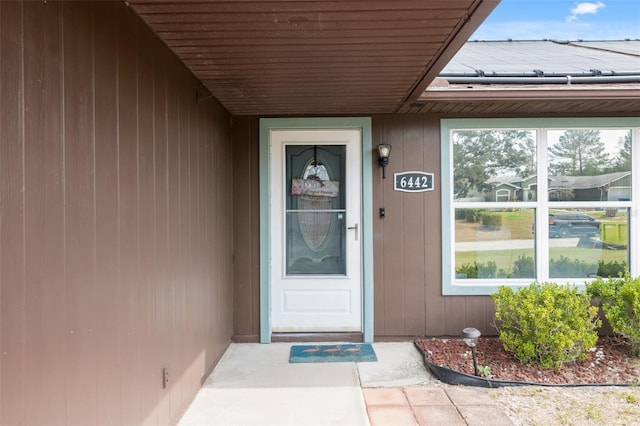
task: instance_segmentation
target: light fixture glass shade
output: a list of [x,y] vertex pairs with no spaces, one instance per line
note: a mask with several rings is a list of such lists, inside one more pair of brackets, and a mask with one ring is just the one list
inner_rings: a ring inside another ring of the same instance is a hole
[[387,144],[380,144],[377,146],[378,152],[378,157],[381,159],[389,158],[390,153],[391,149],[391,145]]
[[476,346],[478,340],[481,335],[480,331],[475,328],[471,327],[463,329],[461,336],[467,346],[472,347],[472,348]]

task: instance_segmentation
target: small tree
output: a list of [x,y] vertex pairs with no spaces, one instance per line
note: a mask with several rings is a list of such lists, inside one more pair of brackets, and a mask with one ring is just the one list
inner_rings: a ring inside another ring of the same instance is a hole
[[557,143],[549,147],[550,159],[551,159],[550,168],[555,175],[586,176],[599,174],[602,170],[603,166],[609,164],[608,157],[605,150],[605,144],[600,138],[600,131],[588,129],[578,129],[574,130],[567,130],[559,139]]
[[614,165],[613,172],[618,171],[631,171],[631,131],[629,130],[624,137],[620,138],[619,143],[620,150],[617,155],[614,161]]

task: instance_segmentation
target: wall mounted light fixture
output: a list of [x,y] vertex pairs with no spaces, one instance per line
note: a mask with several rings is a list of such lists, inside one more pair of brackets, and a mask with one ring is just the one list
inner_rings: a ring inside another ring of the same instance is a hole
[[387,144],[380,144],[377,146],[378,154],[378,164],[382,167],[383,171],[383,179],[386,178],[386,167],[389,162],[389,157],[392,145]]

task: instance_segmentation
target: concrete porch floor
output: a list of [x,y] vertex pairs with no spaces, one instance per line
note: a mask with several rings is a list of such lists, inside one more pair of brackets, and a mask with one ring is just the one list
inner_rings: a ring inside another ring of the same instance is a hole
[[378,362],[356,362],[292,364],[288,362],[291,343],[255,344],[231,344],[219,363],[179,422],[181,426],[204,425],[355,425],[395,425],[513,425],[508,416],[488,397],[486,389],[444,385],[432,376],[425,367],[421,355],[411,342],[373,343]]

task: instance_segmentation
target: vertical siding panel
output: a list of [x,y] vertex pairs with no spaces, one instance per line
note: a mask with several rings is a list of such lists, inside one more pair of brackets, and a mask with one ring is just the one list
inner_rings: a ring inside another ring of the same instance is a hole
[[[250,302],[240,307],[236,304],[237,308],[243,310],[250,308],[254,313],[250,325],[251,334],[255,334],[258,339],[260,331],[260,258],[259,252],[260,248],[260,235],[259,231],[260,221],[260,213],[259,202],[260,186],[258,185],[260,173],[260,166],[259,143],[250,143],[251,182],[256,182],[250,193],[253,203],[250,207],[252,212],[250,224],[251,229],[256,231],[250,234],[248,239],[249,245],[246,249],[251,251],[252,255],[251,271],[251,297]],[[255,138],[259,138],[259,119],[254,119],[249,123],[251,130],[251,134]],[[243,251],[236,251],[239,255]],[[231,212],[235,215],[237,211]]]
[[202,197],[202,184],[200,176],[202,172],[201,158],[202,154],[202,112],[195,100],[195,96],[191,103],[193,110],[193,122],[191,127],[195,130],[191,135],[190,146],[190,194],[191,202],[189,219],[191,240],[190,245],[190,277],[195,289],[193,295],[192,304],[197,307],[194,323],[194,332],[191,347],[196,355],[193,372],[193,381],[200,380],[204,361],[204,349],[211,343],[206,337],[209,301],[208,290],[208,284],[204,275],[204,259],[205,255],[202,251],[203,232],[201,219]]
[[[211,288],[212,300],[211,304],[212,314],[216,316],[216,320],[210,334],[213,338],[210,350],[207,354],[205,365],[205,375],[207,366],[218,356],[217,349],[227,333],[227,327],[228,321],[226,320],[227,308],[221,301],[225,298],[228,282],[226,276],[227,268],[230,261],[229,254],[221,250],[227,243],[225,230],[214,221],[208,220],[210,244],[205,249],[209,256],[215,256],[215,263],[210,263],[209,272],[215,279],[210,283]],[[207,202],[207,211],[214,211],[217,205],[222,218],[226,217],[227,208],[232,201],[225,192],[215,190],[216,186],[227,187],[232,184],[228,179],[228,163],[215,167],[212,157],[213,152],[217,151],[223,158],[228,158],[226,147],[221,136],[221,132],[213,128],[212,123],[207,122],[208,137],[205,146],[205,175]],[[212,106],[209,110],[211,115],[217,115],[216,106],[212,100],[206,101]]]
[[[193,254],[191,250],[192,239],[191,218],[192,200],[193,196],[191,189],[193,183],[191,179],[191,166],[192,134],[196,134],[193,116],[195,112],[192,103],[192,99],[184,94],[185,100],[185,127],[186,133],[185,138],[181,143],[181,194],[182,198],[181,227],[183,243],[182,262],[182,271],[184,283],[185,301],[185,307],[193,307],[190,309],[186,309],[184,313],[185,318],[184,341],[186,369],[185,374],[187,379],[185,392],[188,396],[192,391],[192,384],[195,379],[194,370],[194,361],[191,356],[197,349],[194,345],[197,323],[197,303],[193,303],[198,298],[194,296],[197,284],[193,279]],[[185,326],[191,324],[190,328]]]
[[[234,337],[239,341],[257,341],[259,337],[260,323],[260,313],[259,250],[260,246],[259,229],[260,214],[259,203],[259,173],[260,169],[259,152],[259,119],[255,117],[233,117],[233,124],[231,129],[233,162],[230,166],[230,184],[233,189],[233,207],[231,211],[234,219],[231,240],[233,247],[235,260],[230,274],[233,278],[233,285],[231,289],[234,298],[233,323]],[[247,188],[247,182],[251,182],[250,188]]]
[[[169,300],[170,306],[170,336],[171,340],[170,345],[171,351],[170,366],[173,372],[184,371],[184,364],[182,360],[183,346],[183,333],[181,327],[183,323],[184,307],[184,287],[181,283],[181,243],[180,220],[181,197],[180,190],[180,134],[182,125],[181,118],[181,108],[180,95],[174,86],[170,85],[168,93],[168,120],[169,124],[168,133],[168,196],[169,200],[168,223],[169,274],[170,292]],[[170,383],[171,403],[171,418],[176,418],[183,401],[182,397],[183,375],[177,376],[173,374]],[[179,74],[175,67],[170,67],[170,82],[177,78]]]
[[85,425],[96,422],[96,398],[95,377],[96,373],[95,340],[94,231],[94,175],[92,57],[92,12],[86,3],[63,8],[64,58],[64,141],[66,242],[65,266],[66,276],[66,330],[67,334],[65,375],[67,380],[67,397],[66,402],[67,424]]
[[26,398],[28,405],[26,424],[65,424],[66,389],[65,366],[65,343],[67,336],[65,332],[64,231],[64,174],[62,132],[62,55],[60,17],[60,3],[24,3],[25,17],[25,154],[26,180],[25,184],[26,256],[26,335]]
[[120,285],[121,291],[118,304],[121,334],[120,350],[122,362],[120,372],[122,386],[121,390],[122,424],[140,424],[142,419],[140,400],[141,396],[140,337],[139,322],[140,298],[138,262],[139,247],[138,172],[137,107],[137,61],[135,45],[132,41],[138,35],[135,17],[125,9],[118,9],[122,12],[119,17],[123,30],[118,36],[118,87],[119,157],[118,161],[119,175],[119,243]]
[[154,208],[155,189],[154,182],[154,126],[153,122],[154,104],[154,67],[151,52],[152,45],[146,33],[141,30],[136,40],[140,45],[146,47],[139,57],[137,73],[138,123],[138,164],[139,238],[140,243],[138,250],[140,274],[138,284],[140,291],[138,311],[140,328],[139,332],[140,380],[141,388],[140,401],[143,418],[141,424],[157,424],[157,414],[156,409],[157,393],[160,386],[159,375],[161,368],[158,364],[155,348],[154,329],[157,322],[154,309],[156,293],[154,267],[154,255],[156,248],[154,231],[156,218]]
[[[374,333],[377,335],[386,335],[386,305],[384,275],[386,260],[384,246],[384,238],[387,220],[379,217],[379,208],[384,207],[386,208],[385,203],[382,181],[377,162],[377,155],[372,155],[372,168],[374,219],[374,225],[373,252],[378,261],[374,261]],[[385,119],[382,116],[377,119],[372,121],[372,137],[374,148],[383,141]]]
[[192,370],[192,383],[200,379],[200,373],[203,362],[203,347],[209,343],[201,340],[205,333],[203,326],[207,317],[206,306],[208,301],[205,291],[205,284],[202,279],[202,267],[199,260],[202,255],[198,250],[201,236],[201,232],[199,220],[200,197],[199,190],[199,140],[201,131],[200,126],[200,110],[194,100],[190,104],[192,122],[190,128],[194,130],[190,133],[189,149],[189,186],[190,196],[189,219],[189,269],[188,273],[190,282],[193,287],[190,300],[191,306],[195,306],[193,322],[193,331],[189,345],[192,354],[195,354]]
[[[233,159],[234,167],[232,172],[234,189],[233,208],[235,212],[234,231],[234,302],[242,306],[252,306],[252,290],[253,280],[251,275],[252,271],[251,267],[253,254],[250,243],[253,228],[245,225],[251,223],[253,198],[249,196],[245,183],[251,177],[251,160],[250,149],[253,144],[250,132],[250,117],[234,117],[232,130],[233,144]],[[257,313],[252,309],[247,309],[245,313],[242,309],[234,309],[234,331],[236,335],[248,335],[252,333],[252,317]],[[252,187],[257,185],[258,181],[251,179]]]
[[0,2],[0,136],[0,238],[0,425],[24,425],[26,408],[24,379],[25,375],[25,320],[24,316],[25,302],[24,214],[24,171],[23,96],[24,82],[22,76],[22,54],[23,50],[22,29],[22,5],[15,2]]
[[196,117],[195,127],[197,131],[194,141],[195,145],[192,154],[193,167],[192,172],[192,177],[195,184],[192,188],[194,195],[194,203],[192,209],[192,225],[194,265],[195,271],[194,279],[198,284],[199,316],[197,322],[198,333],[194,342],[197,349],[200,349],[195,372],[197,379],[201,378],[205,360],[205,354],[211,344],[211,336],[207,335],[210,317],[210,283],[213,277],[207,277],[205,273],[206,267],[204,263],[210,258],[204,251],[203,242],[207,231],[202,221],[202,210],[205,205],[203,194],[204,181],[202,177],[203,173],[203,141],[205,134],[203,123],[203,109],[196,101],[195,105]]
[[458,335],[462,329],[468,326],[466,319],[467,298],[453,297],[444,297],[444,302],[446,315],[443,322],[444,329],[442,334],[451,335]]
[[184,108],[184,115],[181,120],[184,124],[184,133],[181,137],[180,158],[181,187],[180,191],[181,197],[180,228],[182,244],[181,261],[181,279],[183,288],[185,305],[183,313],[184,321],[182,330],[185,368],[185,379],[183,393],[185,399],[193,392],[194,371],[194,360],[189,356],[198,350],[194,345],[196,329],[197,308],[198,304],[194,302],[198,299],[194,295],[196,283],[192,279],[193,268],[191,246],[191,206],[192,194],[190,189],[192,184],[190,180],[191,172],[191,161],[190,154],[192,133],[195,133],[193,116],[194,110],[191,97],[184,93],[182,97]]
[[[225,166],[221,164],[215,169],[211,168],[210,154],[214,146],[217,146],[219,155],[224,156],[224,146],[218,146],[217,136],[209,123],[202,119],[200,126],[202,130],[200,148],[200,179],[202,183],[200,191],[202,208],[200,222],[202,226],[202,231],[206,238],[201,244],[203,256],[203,277],[210,276],[209,280],[205,278],[207,298],[206,327],[204,331],[209,337],[202,373],[204,373],[211,358],[215,358],[215,351],[224,329],[224,324],[222,320],[224,316],[224,308],[219,305],[220,298],[224,292],[224,285],[222,278],[224,271],[224,265],[221,259],[222,255],[217,249],[223,245],[222,232],[213,222],[207,220],[205,211],[211,211],[213,205],[222,193],[213,193],[214,185],[224,185],[223,175]],[[199,101],[199,108],[203,114],[201,116],[215,115],[213,104],[208,100]],[[217,204],[220,217],[224,217],[224,201],[220,204]]]
[[[219,279],[217,285],[221,289],[218,294],[217,307],[221,313],[219,328],[217,326],[215,346],[211,352],[207,365],[211,364],[214,360],[222,355],[221,348],[225,348],[229,340],[229,336],[233,334],[233,306],[224,302],[228,300],[233,300],[233,272],[232,257],[227,249],[233,247],[232,234],[232,227],[222,226],[223,223],[233,223],[233,204],[232,196],[229,191],[233,186],[233,166],[231,161],[223,162],[222,167],[216,168],[214,152],[220,151],[224,158],[233,158],[232,147],[224,141],[230,140],[230,130],[226,128],[216,128],[210,122],[209,126],[213,133],[215,143],[209,153],[209,169],[214,170],[220,169],[219,178],[212,179],[211,198],[208,210],[214,212],[219,205],[223,221],[211,221],[217,229],[217,237],[213,240],[218,245],[214,248],[219,260]],[[219,116],[225,112],[218,105],[214,103],[214,115]],[[227,191],[220,191],[216,188],[227,188]]]
[[[223,274],[221,284],[224,289],[218,302],[224,313],[219,334],[222,340],[219,343],[217,349],[220,353],[220,348],[225,346],[229,340],[229,336],[233,334],[233,304],[229,305],[223,302],[226,300],[233,300],[233,259],[232,254],[228,253],[224,248],[233,247],[233,227],[223,227],[221,222],[214,222],[219,229],[222,236],[222,243],[218,250],[221,258]],[[229,128],[217,130],[217,146],[222,146],[225,150],[225,158],[233,158],[233,154],[232,145],[224,142],[231,139],[231,133]],[[228,192],[225,194],[221,194],[220,199],[221,205],[225,207],[225,223],[233,223],[233,194]],[[226,162],[223,172],[222,185],[227,188],[233,188],[233,166],[232,162]],[[215,159],[213,151],[211,154],[211,167],[215,167]],[[215,210],[217,201],[210,207]],[[251,309],[250,303],[246,308]],[[217,115],[219,115],[224,111],[220,111]]]
[[[426,243],[423,232],[425,225],[424,199],[428,193],[401,193],[403,208],[403,238],[404,242],[402,262],[404,267],[404,282],[405,291],[403,304],[404,320],[403,335],[423,335],[425,320],[425,247]],[[423,155],[424,143],[423,121],[420,116],[413,114],[403,116],[403,147],[402,154],[403,171],[424,171]]]
[[110,425],[121,424],[122,409],[120,400],[121,376],[120,326],[118,297],[122,292],[118,274],[118,127],[117,112],[118,68],[117,33],[113,30],[119,26],[116,17],[116,10],[119,5],[111,2],[100,2],[96,7],[95,16],[102,19],[95,19],[94,42],[95,138],[96,229],[96,308],[95,313],[97,337],[95,344],[97,353],[96,390],[97,409],[96,420],[97,425]]
[[376,166],[376,173],[383,190],[383,202],[388,210],[385,220],[384,250],[385,264],[383,274],[383,278],[385,306],[385,335],[404,335],[405,309],[404,301],[406,292],[404,268],[402,260],[406,254],[403,227],[403,220],[405,213],[401,192],[393,191],[393,173],[398,172],[404,169],[403,159],[399,154],[404,151],[404,146],[402,122],[400,116],[394,116],[387,120],[380,143],[390,143],[395,147],[392,151],[395,155],[390,161],[387,171],[387,179],[382,179],[381,169]]
[[425,198],[425,212],[424,216],[425,224],[424,234],[425,242],[425,290],[426,294],[425,323],[425,335],[446,335],[443,319],[452,313],[445,310],[445,305],[443,300],[441,279],[442,273],[441,224],[442,226],[441,199],[442,177],[440,167],[440,145],[439,122],[437,118],[424,118],[425,126],[424,142],[425,148],[424,155],[425,171],[434,173],[434,190],[428,193]]
[[[203,251],[203,240],[206,234],[202,221],[203,196],[202,163],[203,154],[202,149],[204,135],[201,106],[194,100],[194,127],[197,131],[193,135],[193,141],[191,155],[191,187],[192,195],[191,222],[192,247],[191,245],[192,255],[193,279],[197,286],[197,295],[194,301],[198,307],[198,317],[196,321],[196,334],[193,342],[195,345],[194,349],[203,349],[210,345],[210,341],[204,338],[207,334],[210,316],[209,307],[210,302],[207,282],[204,273],[205,266],[203,262],[207,256]],[[199,356],[194,371],[194,379],[199,378],[204,358]],[[204,347],[198,342],[205,342]]]
[[[165,55],[156,54],[154,60],[155,66],[154,89],[154,149],[155,215],[156,219],[154,233],[156,237],[154,265],[155,282],[158,291],[155,303],[155,308],[157,320],[156,330],[155,349],[159,356],[159,369],[166,366],[172,369],[171,362],[171,344],[170,325],[172,321],[169,303],[171,295],[169,281],[168,210],[169,200],[168,196],[167,137],[167,75]],[[156,384],[159,390],[158,409],[158,424],[167,424],[171,422],[170,388],[162,389],[161,370],[159,370],[159,379]]]
[[490,324],[492,316],[488,305],[492,303],[490,298],[486,296],[477,296],[475,297],[468,297],[466,301],[465,312],[465,327],[475,327],[482,331],[485,334],[495,334],[496,332],[494,328]]
[[[224,290],[221,276],[224,270],[220,260],[221,254],[217,249],[222,244],[221,233],[213,223],[206,218],[206,211],[212,211],[213,199],[217,198],[213,191],[213,183],[222,184],[220,172],[224,170],[224,164],[214,170],[210,166],[210,155],[213,146],[217,144],[216,138],[209,122],[202,120],[201,169],[200,178],[202,182],[201,192],[202,200],[201,221],[206,238],[201,245],[203,255],[204,268],[203,275],[211,278],[206,279],[208,298],[206,334],[209,336],[203,374],[209,364],[210,359],[215,357],[214,352],[225,324],[221,321],[224,311],[218,303]],[[208,100],[202,100],[199,106],[203,113],[203,117],[214,114],[211,104]],[[220,215],[224,215],[223,204],[219,204]],[[221,148],[220,154],[224,155]]]
[[[205,361],[205,371],[210,362],[217,357],[216,350],[226,332],[226,307],[221,303],[226,292],[227,284],[225,277],[228,255],[220,250],[226,244],[225,231],[216,222],[207,221],[210,241],[214,244],[204,248],[214,262],[210,263],[208,272],[214,277],[210,285],[211,289],[211,311],[210,316],[213,320],[210,326],[210,334],[213,338],[211,342],[211,348]],[[207,211],[212,211],[217,205],[222,218],[226,217],[226,208],[233,201],[229,199],[224,199],[226,194],[221,191],[214,191],[215,186],[219,185],[223,186],[227,184],[227,164],[222,164],[217,167],[213,166],[211,155],[214,150],[218,151],[220,155],[226,158],[225,146],[221,142],[220,133],[215,131],[210,123],[206,123],[207,135],[204,148],[205,152],[205,160],[204,164],[206,189],[206,199]],[[208,109],[212,115],[216,114],[215,105],[207,99]]]
[[[215,227],[206,217],[208,211],[212,211],[210,201],[213,195],[210,179],[213,171],[208,168],[210,164],[208,156],[211,150],[212,140],[212,134],[209,121],[203,119],[198,122],[201,129],[199,137],[199,153],[198,157],[199,165],[200,198],[199,219],[201,240],[199,244],[201,259],[202,270],[201,274],[206,293],[206,315],[203,330],[207,343],[202,374],[206,370],[209,360],[216,346],[218,330],[221,325],[218,320],[221,313],[217,306],[217,301],[222,288],[218,279],[221,270],[217,261],[219,254],[216,249],[220,241],[215,234]],[[210,107],[210,102],[205,100],[198,102],[201,117],[211,116],[213,111]]]
[[[216,199],[222,192],[214,193],[214,184],[224,184],[224,179],[221,175],[224,171],[224,164],[214,170],[211,160],[211,154],[214,148],[218,143],[217,136],[213,130],[210,122],[203,122],[204,131],[203,158],[203,176],[204,182],[203,191],[205,208],[203,220],[207,231],[207,237],[203,249],[205,256],[206,274],[212,277],[209,283],[210,294],[209,319],[207,334],[211,337],[210,349],[205,360],[205,370],[211,359],[216,357],[214,353],[221,335],[224,331],[224,323],[222,319],[224,315],[224,308],[219,304],[224,291],[224,285],[222,278],[224,271],[224,266],[221,261],[222,253],[217,249],[223,244],[222,231],[214,223],[206,218],[206,211],[212,211]],[[214,114],[213,108],[209,108],[211,103],[206,100],[200,103],[207,103],[205,110],[208,116]],[[221,216],[224,216],[224,203],[218,204]],[[220,155],[224,155],[223,149],[220,145]]]
[[206,215],[209,210],[209,183],[207,179],[208,174],[206,169],[207,163],[208,145],[210,141],[209,123],[203,118],[212,112],[207,101],[201,101],[198,106],[200,119],[199,124],[200,129],[198,158],[199,170],[198,176],[199,186],[199,200],[198,217],[200,236],[199,246],[201,277],[204,289],[204,297],[207,302],[204,307],[205,311],[202,333],[206,342],[201,375],[206,369],[208,357],[213,351],[215,347],[216,335],[212,333],[212,325],[219,326],[217,319],[220,313],[215,306],[215,300],[221,287],[217,279],[217,275],[220,271],[217,259],[218,253],[215,252],[214,240],[212,235],[213,227],[206,219]]

